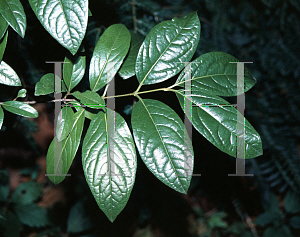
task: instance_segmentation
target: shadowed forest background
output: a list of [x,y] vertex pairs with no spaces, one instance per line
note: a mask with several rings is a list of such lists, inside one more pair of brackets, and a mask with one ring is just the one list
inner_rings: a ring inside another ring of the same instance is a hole
[[[161,1],[147,0],[89,0],[89,7],[93,15],[89,19],[88,28],[83,42],[86,52],[88,66],[94,48],[99,38],[106,28],[113,24],[122,23],[131,31],[136,32],[145,37],[150,30],[161,21],[183,16],[196,10],[201,23],[200,41],[193,59],[205,53],[217,51],[229,53],[243,62],[249,61],[254,63],[246,65],[257,79],[257,83],[246,95],[246,105],[245,116],[262,137],[264,155],[246,161],[246,173],[255,175],[251,177],[227,177],[235,172],[236,166],[235,159],[218,150],[195,130],[193,130],[193,143],[195,155],[194,173],[202,176],[193,178],[187,195],[180,194],[160,182],[146,167],[139,157],[135,184],[127,205],[115,221],[111,223],[97,205],[84,178],[81,162],[81,145],[70,169],[71,176],[58,185],[54,185],[45,177],[47,149],[53,137],[54,103],[46,102],[54,98],[47,96],[34,97],[34,86],[44,74],[53,72],[53,64],[47,64],[46,61],[63,61],[65,56],[72,57],[70,53],[53,39],[42,26],[31,9],[27,0],[22,1],[27,19],[27,28],[24,40],[10,28],[7,46],[3,59],[7,63],[16,71],[29,94],[25,100],[38,102],[34,105],[40,116],[35,119],[29,119],[5,112],[5,119],[0,134],[0,237],[31,236],[106,237],[196,237],[205,236],[248,237],[252,236],[277,237],[300,236],[300,18],[300,0],[165,0]],[[182,111],[175,95],[168,92],[155,92],[142,97],[157,99],[167,104],[183,117]],[[116,98],[116,111],[123,116],[130,127],[130,115],[135,101],[134,97]],[[138,82],[135,77],[125,80],[116,75],[116,94],[130,93],[137,88]],[[3,219],[3,213],[9,210],[13,213],[15,208],[13,199],[23,200],[27,204],[33,207],[20,217],[12,216]],[[18,88],[0,85],[0,102],[15,98]],[[89,89],[88,71],[76,89],[82,91]],[[177,76],[159,85],[164,86],[173,85]],[[158,86],[153,85],[144,87],[149,90]],[[82,133],[86,133],[88,122],[86,122]],[[233,97],[228,100],[234,104],[237,98]],[[9,190],[10,195],[7,199],[3,194]],[[45,209],[34,209],[39,205]]]

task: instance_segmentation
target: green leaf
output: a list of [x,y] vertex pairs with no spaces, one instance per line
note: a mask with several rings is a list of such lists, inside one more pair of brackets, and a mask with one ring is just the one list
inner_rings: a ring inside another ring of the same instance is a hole
[[162,102],[156,100],[146,99],[138,101],[133,109],[131,121],[135,142],[142,159],[150,171],[160,180],[165,184],[179,192],[186,193],[189,187],[193,169],[193,161],[194,157],[193,152],[192,143],[185,130],[185,126],[176,112]]
[[30,182],[25,182],[20,184],[14,192],[11,198],[11,201],[15,203],[22,204],[29,204],[33,202],[39,198],[41,196],[42,192],[42,185],[32,181],[28,181]]
[[17,97],[18,99],[19,97],[22,98],[26,97],[27,90],[26,89],[23,89],[19,90]]
[[17,215],[13,212],[9,210],[5,213],[5,220],[3,229],[5,229],[4,234],[5,237],[20,237],[20,230],[21,232],[23,228],[21,223]]
[[265,230],[263,236],[264,237],[293,237],[293,236],[288,226],[284,225],[282,227],[278,228],[274,227],[270,227]]
[[265,212],[259,215],[255,220],[256,225],[259,226],[263,227],[267,225],[272,223],[277,220],[281,220],[281,216],[280,213],[276,212],[271,212],[267,211],[269,212]]
[[[222,105],[229,105],[231,104],[217,96],[209,95],[211,94],[194,95],[188,99],[184,94],[182,89],[176,93],[182,109],[184,108],[184,99],[186,99],[186,103],[189,101],[196,105],[192,109],[192,123],[196,130],[201,134],[209,141],[219,149],[231,156],[236,157],[237,151],[237,142],[241,145],[241,140],[236,138],[242,136],[241,132],[237,133],[237,112],[240,113],[232,106],[219,106]],[[259,134],[245,118],[245,125],[243,122],[245,129],[245,138],[244,142],[245,146],[245,158],[254,158],[263,154],[262,143]]]
[[4,119],[4,112],[1,106],[0,107],[0,131],[2,126]]
[[208,224],[210,228],[211,229],[219,227],[219,228],[223,228],[223,229],[228,227],[228,224],[222,219],[227,216],[226,215],[224,212],[218,212],[213,214],[209,217],[208,222]]
[[64,106],[61,110],[58,116],[57,124],[56,128],[56,132],[57,140],[60,141],[64,140],[68,135],[73,125],[74,117],[74,113],[71,107],[67,106]]
[[94,50],[92,58],[90,64],[89,79],[90,83],[90,87],[92,91],[98,91],[104,86],[111,81],[120,67],[129,49],[130,43],[130,33],[126,27],[122,24],[114,24],[107,28],[101,36],[98,41]]
[[97,115],[86,110],[85,111],[85,117],[91,120],[95,119],[96,116]]
[[300,229],[300,216],[298,215],[296,216],[292,216],[290,219],[289,223],[292,228],[296,229]]
[[17,214],[19,218],[22,223],[31,227],[42,227],[47,225],[48,223],[47,211],[44,208],[33,203],[31,204],[23,205],[19,205],[15,207],[15,211]]
[[1,0],[0,3],[0,13],[2,16],[11,27],[23,38],[24,38],[26,27],[26,16],[22,5],[19,0]]
[[74,63],[67,57],[65,57],[63,68],[63,79],[67,87],[69,92],[81,81],[85,73],[86,65],[86,57],[84,56],[81,56],[77,57]]
[[[96,201],[101,210],[103,211],[111,222],[115,220],[117,216],[124,208],[129,198],[135,179],[137,161],[134,143],[131,133],[123,117],[117,113],[107,108],[107,115],[100,110],[95,119],[91,121],[83,143],[82,152],[82,162],[85,175],[87,182]],[[115,116],[115,120],[111,119]]]
[[8,32],[8,30],[5,35],[6,36],[1,39],[0,40],[0,61],[2,60],[5,50],[7,44]]
[[182,18],[175,18],[171,20],[162,22],[156,26],[150,31],[139,50],[138,56],[137,57],[135,69],[137,78],[141,85],[144,84],[155,84],[167,80],[175,75],[184,68],[185,64],[183,63],[190,61],[196,50],[200,36],[200,22],[196,12],[193,12]]
[[62,141],[61,144],[62,149],[58,153],[58,157],[55,157],[58,162],[56,167],[54,167],[55,162],[54,158],[54,152],[54,147],[58,148],[58,142],[57,137],[54,137],[48,149],[46,161],[46,165],[48,177],[55,185],[61,182],[65,179],[65,176],[68,172],[75,156],[79,146],[81,138],[83,128],[84,120],[85,120],[84,113],[85,110],[81,108],[78,108],[78,112],[75,112],[73,125],[71,129],[70,134],[67,138]]
[[7,101],[2,104],[2,105],[4,109],[10,112],[21,116],[33,118],[37,118],[38,116],[38,112],[31,106],[25,103],[17,101]]
[[58,41],[62,46],[66,48],[74,55],[78,50],[84,37],[86,31],[88,19],[88,0],[74,0],[70,2],[70,0],[29,0],[31,7],[39,20],[43,26],[49,33],[52,37]]
[[10,188],[9,185],[4,185],[0,184],[0,200],[1,202],[5,202],[7,199],[9,195]]
[[7,28],[8,28],[8,24],[4,18],[3,18],[1,14],[0,15],[0,39],[2,39],[2,38],[6,32]]
[[291,213],[295,213],[300,212],[300,200],[299,195],[294,194],[292,191],[288,191],[284,199],[284,206],[287,212]]
[[82,93],[77,91],[71,94],[75,97],[80,100],[81,103],[89,107],[93,108],[100,109],[103,107],[105,107],[105,102],[100,96],[100,95],[95,92],[93,92],[88,90]]
[[139,49],[143,42],[143,38],[138,34],[136,33],[130,32],[131,36],[130,50],[121,67],[119,71],[119,75],[124,79],[127,79],[135,75],[135,68],[136,60],[139,50]]
[[88,16],[92,16],[92,11],[91,13],[90,9],[88,9]]
[[[237,96],[237,63],[229,63],[232,62],[239,62],[236,58],[229,54],[221,52],[211,52],[200,56],[191,64],[191,68],[192,90],[193,94],[203,94],[201,93],[223,96]],[[245,67],[245,73],[244,79],[245,89],[241,89],[246,92],[254,86],[256,82],[256,80],[247,68]],[[185,75],[185,71],[182,71],[177,80],[175,84],[180,84],[180,86],[184,87]]]
[[[55,89],[55,84],[54,75],[53,73],[49,73],[42,76],[42,77],[39,82],[36,83],[35,88],[35,96],[45,95],[49,94],[54,93]],[[65,85],[62,81],[62,92],[66,92],[67,90]],[[57,74],[56,76],[55,74],[56,78],[58,78]]]
[[0,84],[3,84],[11,86],[20,86],[22,85],[20,80],[18,76],[14,70],[7,64],[3,61],[1,61],[0,64]]

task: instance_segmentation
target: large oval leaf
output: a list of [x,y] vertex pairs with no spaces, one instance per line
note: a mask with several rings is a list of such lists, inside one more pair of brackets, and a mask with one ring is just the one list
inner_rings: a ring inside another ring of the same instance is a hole
[[[124,119],[119,114],[115,112],[115,120],[108,118],[109,114],[113,119],[114,115],[114,111],[107,109],[107,114],[100,111],[95,118],[91,122],[83,142],[82,157],[83,168],[87,182],[100,208],[106,215],[111,222],[113,222],[117,216],[124,208],[129,198],[134,183],[136,171],[136,154],[133,139],[130,131]],[[115,129],[111,127],[115,125]]]
[[141,85],[144,84],[155,84],[166,80],[177,74],[181,70],[184,68],[186,62],[190,61],[196,50],[200,36],[200,22],[196,12],[193,12],[182,18],[175,18],[170,21],[164,21],[153,28],[146,37],[140,49],[137,57],[135,69],[137,78]]
[[56,130],[56,134],[58,141],[61,141],[67,137],[73,125],[74,115],[74,113],[71,107],[67,106],[64,106],[61,110],[58,116]]
[[2,108],[0,105],[0,131],[2,126],[4,119],[4,113]]
[[37,118],[38,116],[38,112],[31,106],[25,103],[18,101],[7,101],[2,104],[2,105],[4,109],[10,112],[21,116],[33,118]]
[[186,193],[189,187],[193,169],[193,150],[191,141],[188,136],[186,136],[185,126],[176,112],[162,102],[154,100],[147,99],[138,101],[132,110],[132,126],[135,142],[142,159],[148,168],[157,178],[170,187],[181,193]]
[[0,64],[0,84],[3,84],[11,86],[20,86],[22,85],[20,80],[18,76],[14,70],[7,64],[3,61],[1,61]]
[[[41,77],[40,81],[36,83],[35,87],[35,91],[34,95],[36,96],[45,95],[49,94],[54,93],[55,89],[55,84],[54,75],[53,73],[48,73]],[[62,92],[66,92],[67,90],[65,85],[62,81],[62,85],[61,90]],[[56,74],[55,77],[59,78],[58,77]]]
[[2,16],[0,13],[0,39],[3,37],[8,27],[8,23],[6,21]]
[[84,56],[81,56],[77,57],[74,63],[67,57],[65,57],[63,68],[63,79],[67,87],[69,92],[81,81],[85,73],[86,65],[86,57]]
[[[236,157],[237,151],[237,143],[241,144],[237,138],[237,136],[241,137],[243,133],[237,131],[237,115],[238,111],[225,100],[219,97],[208,94],[197,95],[193,95],[190,97],[185,97],[183,90],[181,90],[176,93],[182,108],[184,107],[184,99],[189,101],[196,105],[192,109],[192,123],[196,130],[201,134],[209,141],[219,149],[231,156]],[[244,142],[245,146],[245,158],[253,158],[262,155],[262,144],[261,139],[257,131],[253,128],[246,118],[244,126],[245,130],[245,138]]]
[[[212,52],[202,55],[194,60],[190,67],[191,69],[192,88],[193,94],[210,93],[208,94],[223,96],[237,96],[237,91],[245,91],[245,92],[252,88],[255,84],[256,80],[247,68],[245,66],[244,79],[245,90],[242,88],[243,90],[237,89],[237,63],[229,63],[232,62],[239,62],[236,58],[229,54],[221,52]],[[177,80],[176,84],[183,87],[185,79],[185,71],[182,71]]]
[[143,42],[143,38],[141,36],[136,33],[130,32],[131,34],[131,39],[130,48],[129,52],[122,65],[119,71],[119,75],[124,79],[127,79],[135,75],[135,68],[136,60],[139,50],[140,47]]
[[78,50],[84,37],[86,30],[88,18],[88,1],[86,0],[29,0],[31,7],[39,20],[44,27],[50,34],[53,38],[57,40],[62,46],[66,48],[74,55]]
[[0,61],[2,60],[4,52],[5,52],[5,50],[7,42],[8,34],[8,30],[5,35],[6,36],[1,39],[0,40]]
[[26,16],[22,5],[19,0],[1,0],[0,3],[0,13],[2,16],[11,27],[23,38],[24,38],[26,27]]
[[[59,147],[57,137],[54,137],[48,149],[46,161],[46,165],[48,177],[55,185],[61,182],[65,179],[65,176],[68,172],[75,156],[79,146],[80,142],[85,118],[84,113],[85,110],[81,108],[78,108],[78,112],[74,113],[74,119],[72,128],[71,128],[69,136],[61,142],[61,148],[62,148],[59,152],[58,150],[59,156],[54,158],[54,152],[55,154],[54,148]],[[59,162],[55,163],[55,159]]]
[[95,48],[90,64],[89,79],[90,83],[90,87],[92,91],[97,91],[111,81],[120,67],[129,49],[130,43],[130,33],[126,27],[122,24],[114,24],[107,28],[103,34],[99,39]]

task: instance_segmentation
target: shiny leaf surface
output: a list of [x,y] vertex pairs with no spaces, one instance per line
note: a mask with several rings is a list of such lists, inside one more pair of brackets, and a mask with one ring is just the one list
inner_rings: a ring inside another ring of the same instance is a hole
[[8,24],[4,18],[3,18],[1,14],[0,15],[0,39],[2,39],[2,38],[6,32],[7,28],[8,28]]
[[95,92],[93,92],[88,90],[82,93],[77,91],[71,94],[74,96],[78,99],[79,99],[81,103],[89,107],[93,108],[100,109],[103,107],[105,107],[105,102],[100,96],[100,95]]
[[31,106],[25,103],[17,101],[7,101],[2,104],[2,105],[4,109],[10,112],[24,117],[37,118],[38,116],[38,112]]
[[65,62],[63,66],[63,79],[68,89],[68,91],[71,91],[82,79],[85,73],[86,65],[86,57],[84,56],[78,56],[74,63],[68,58],[66,57],[64,61]]
[[17,95],[17,98],[25,98],[26,96],[27,90],[26,89],[23,89],[19,90],[19,91]]
[[70,131],[70,135],[61,142],[61,150],[57,152],[59,153],[58,157],[55,157],[56,161],[56,166],[54,167],[55,163],[54,156],[54,148],[59,148],[57,137],[54,137],[48,149],[46,160],[46,164],[48,177],[55,185],[61,182],[65,179],[65,176],[68,172],[75,156],[79,146],[80,142],[85,118],[84,115],[84,109],[78,107],[78,111],[74,115],[73,125]]
[[2,60],[5,50],[7,44],[8,32],[6,32],[5,36],[1,39],[0,40],[0,61]]
[[68,135],[73,125],[74,117],[74,113],[71,107],[67,106],[64,106],[61,110],[58,116],[57,124],[56,129],[56,136],[58,141],[61,141],[65,139]]
[[131,36],[131,40],[129,52],[122,65],[119,71],[119,74],[123,79],[127,79],[135,75],[135,68],[136,60],[139,50],[140,47],[143,42],[143,38],[139,35],[136,33],[130,32]]
[[162,22],[153,28],[146,37],[140,49],[137,57],[135,69],[137,78],[140,84],[155,84],[166,80],[175,75],[184,68],[185,64],[180,62],[188,62],[194,54],[197,47],[200,36],[200,22],[196,12],[193,12],[181,18],[175,18],[171,20]]
[[14,70],[7,64],[3,61],[1,61],[0,64],[0,84],[3,84],[11,86],[20,86],[22,85],[20,80],[18,76]]
[[74,1],[66,0],[29,0],[30,5],[40,22],[53,38],[57,40],[62,46],[66,48],[74,55],[78,50],[84,37],[86,30],[88,18],[88,0],[72,0]]
[[[232,62],[239,62],[236,58],[229,54],[221,52],[211,52],[200,56],[191,64],[191,68],[192,90],[194,94],[199,94],[203,93],[222,96],[236,96],[237,94],[237,63],[229,63]],[[256,84],[256,80],[247,68],[245,66],[244,79],[244,83],[245,89],[239,90],[238,91],[247,91],[252,88]],[[185,71],[182,71],[177,80],[176,84],[180,83],[180,86],[184,87],[185,75]]]
[[[39,82],[36,83],[35,88],[35,96],[45,95],[49,94],[54,93],[55,89],[55,85],[54,75],[53,73],[49,73],[42,76],[42,77]],[[67,91],[66,87],[64,83],[62,83],[62,92],[66,92]],[[55,77],[59,78],[58,77],[56,74]]]
[[98,91],[104,86],[111,81],[120,67],[129,49],[130,43],[130,33],[126,27],[122,24],[114,24],[107,28],[104,32],[99,39],[95,48],[93,54],[90,64],[89,79],[90,83],[90,87],[92,91]]
[[[241,144],[237,138],[237,136],[241,137],[243,135],[243,131],[237,132],[237,110],[232,106],[219,106],[222,105],[230,105],[228,102],[219,97],[208,94],[204,94],[200,95],[192,95],[190,101],[186,96],[186,104],[188,100],[197,106],[192,107],[192,123],[196,130],[201,134],[209,141],[219,149],[231,156],[236,157],[237,147],[237,140],[239,145]],[[245,118],[245,141],[244,139],[245,147],[245,158],[253,158],[262,155],[262,144],[260,136],[247,120]],[[184,108],[184,92],[181,90],[176,93],[179,100],[181,107]]]
[[1,106],[0,107],[0,131],[2,126],[4,119],[4,112]]
[[142,159],[150,171],[160,180],[165,184],[179,192],[186,193],[190,184],[190,182],[193,170],[193,161],[194,157],[192,145],[190,138],[186,136],[185,127],[179,116],[177,115],[175,111],[163,103],[156,100],[147,99],[138,101],[133,109],[131,121],[135,142]]
[[[108,109],[106,114],[101,111],[97,114],[96,118],[91,122],[83,142],[82,155],[82,160],[85,177],[99,207],[106,215],[111,222],[115,220],[117,216],[124,208],[129,198],[134,183],[136,171],[136,154],[133,139],[130,131],[124,119],[116,112],[114,116],[114,111]],[[113,128],[115,122],[115,133]],[[112,119],[115,115],[115,121]]]
[[19,0],[1,0],[0,3],[0,13],[2,16],[11,27],[23,38],[24,38],[26,27],[26,16],[22,5]]

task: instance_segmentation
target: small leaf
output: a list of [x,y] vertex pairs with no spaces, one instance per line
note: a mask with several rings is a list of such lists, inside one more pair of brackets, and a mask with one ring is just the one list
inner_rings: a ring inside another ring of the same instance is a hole
[[1,61],[0,64],[0,84],[3,84],[11,86],[20,86],[22,85],[20,80],[18,76],[14,70],[7,64],[3,61]]
[[86,110],[85,111],[85,117],[91,120],[94,120],[96,116],[97,115]]
[[0,39],[2,39],[2,38],[6,32],[8,27],[8,23],[6,21],[2,16],[0,13]]
[[135,142],[142,159],[150,171],[161,181],[168,186],[181,193],[186,193],[189,187],[193,169],[193,163],[194,157],[192,145],[190,138],[187,136],[184,125],[180,118],[175,111],[163,103],[157,100],[145,99],[136,103],[133,109],[131,121]]
[[275,212],[265,212],[261,214],[255,219],[255,222],[258,227],[259,226],[263,227],[275,221],[276,220],[281,220],[281,217],[279,213]]
[[[0,200],[1,202],[5,202],[7,199],[9,195],[10,188],[9,185],[6,185],[0,184]],[[1,219],[1,215],[0,217]]]
[[74,117],[74,113],[71,107],[67,106],[64,106],[61,110],[58,116],[57,124],[56,129],[56,136],[58,141],[61,141],[65,139],[68,135],[73,125]]
[[88,16],[92,16],[92,11],[91,13],[90,9],[88,9]]
[[284,199],[284,206],[287,212],[291,213],[295,213],[300,212],[300,200],[299,195],[294,194],[292,191],[288,191]]
[[135,75],[135,68],[136,60],[139,50],[139,49],[143,42],[143,38],[138,34],[136,33],[130,32],[131,36],[130,50],[121,67],[119,71],[119,75],[124,79],[127,79]]
[[292,228],[296,229],[300,229],[300,216],[298,215],[296,216],[292,216],[290,219],[289,223]]
[[[191,69],[192,89],[193,94],[199,94],[203,93],[208,94],[223,96],[237,96],[237,63],[229,63],[232,62],[239,62],[236,58],[229,54],[221,52],[210,52],[212,53],[207,53],[195,59],[191,65]],[[255,79],[248,69],[245,67],[244,79],[245,89],[243,87],[242,91],[248,91],[250,89],[255,85],[256,81]],[[177,84],[181,82],[180,86],[184,87],[185,75],[185,71],[182,71],[177,80],[176,83]]]
[[86,31],[88,19],[88,0],[74,0],[70,2],[69,0],[47,0],[43,1],[37,0],[29,0],[30,5],[38,19],[51,36],[59,42],[62,46],[66,48],[74,55],[78,50],[84,37]]
[[185,64],[183,63],[190,61],[196,50],[200,36],[200,22],[196,12],[193,12],[181,18],[175,18],[171,20],[162,22],[153,28],[146,37],[140,49],[137,57],[135,69],[137,78],[140,84],[155,84],[167,80],[175,75],[184,68]]
[[63,68],[63,78],[65,83],[67,87],[69,92],[81,81],[85,73],[86,65],[86,57],[84,56],[78,56],[74,64],[69,58],[65,57]]
[[42,192],[42,186],[39,184],[35,182],[31,181],[27,182],[25,182],[20,184],[14,192],[11,198],[11,201],[15,203],[22,204],[29,204],[33,202],[39,198],[41,196]]
[[125,206],[129,198],[135,179],[137,161],[134,143],[131,133],[123,117],[117,113],[107,108],[107,113],[99,112],[94,120],[91,121],[82,146],[82,162],[85,175],[87,182],[96,201],[101,210],[105,213],[109,220],[113,222]]
[[4,119],[4,112],[1,106],[0,107],[0,131],[2,126]]
[[19,237],[20,235],[20,233],[23,229],[22,224],[19,219],[17,215],[13,212],[9,210],[8,209],[4,216],[5,218],[4,227],[1,228],[5,229],[4,234],[5,237]]
[[26,89],[23,89],[19,90],[17,97],[18,99],[19,97],[22,98],[26,97],[27,90]]
[[[237,153],[237,142],[242,145],[241,139],[237,139],[237,136],[241,137],[243,133],[240,131],[237,132],[237,115],[238,111],[226,101],[219,97],[208,94],[197,95],[193,95],[190,97],[185,97],[183,90],[179,90],[176,94],[183,110],[184,108],[184,99],[196,105],[192,109],[192,123],[196,130],[201,134],[209,141],[219,149],[231,156],[236,157]],[[249,122],[245,119],[244,127],[245,129],[245,136],[244,143],[245,147],[244,158],[254,158],[263,154],[261,139],[259,135]]]
[[37,118],[38,116],[38,112],[31,106],[25,103],[17,101],[7,101],[2,104],[2,105],[4,109],[10,112],[24,117]]
[[23,205],[19,205],[15,207],[15,211],[17,214],[19,218],[22,223],[31,227],[42,227],[47,225],[48,223],[47,211],[44,208],[33,203],[31,204]]
[[[36,83],[35,88],[35,96],[45,95],[49,94],[54,93],[55,89],[55,84],[54,75],[53,73],[49,73],[42,76],[42,77],[39,82]],[[67,90],[65,85],[62,81],[62,92],[66,92]],[[59,78],[57,77],[59,76],[55,75],[56,78]]]
[[293,237],[293,236],[288,226],[287,225],[283,225],[280,227],[274,227],[272,226],[267,228],[264,232],[263,237]]
[[[58,148],[58,143],[57,137],[54,137],[48,149],[46,160],[46,165],[48,177],[55,185],[61,182],[65,179],[65,176],[68,172],[78,149],[80,143],[83,127],[85,117],[84,116],[84,109],[78,107],[78,111],[74,115],[74,120],[73,125],[70,132],[70,135],[61,142],[61,149],[58,153],[58,157],[54,157],[54,152],[55,154],[54,148]],[[53,166],[56,164],[56,167]],[[57,163],[54,162],[57,161]]]
[[0,37],[0,61],[2,60],[5,50],[7,42],[8,34],[8,30],[5,35],[6,36],[1,39]]
[[90,87],[92,91],[97,91],[99,90],[112,80],[116,73],[120,67],[129,49],[130,43],[130,33],[126,27],[122,24],[115,24],[108,27],[99,39],[95,48],[93,54],[90,64],[89,79],[90,83]]
[[77,91],[71,94],[74,96],[78,99],[79,99],[81,103],[91,108],[100,109],[104,107],[105,107],[105,102],[100,96],[100,95],[95,92],[93,92],[88,90],[82,93]]
[[11,27],[23,38],[24,38],[26,27],[26,16],[22,5],[19,0],[1,0],[0,3],[0,13],[2,16]]

